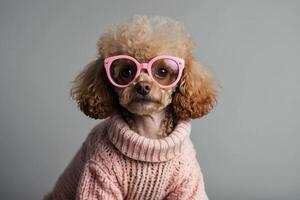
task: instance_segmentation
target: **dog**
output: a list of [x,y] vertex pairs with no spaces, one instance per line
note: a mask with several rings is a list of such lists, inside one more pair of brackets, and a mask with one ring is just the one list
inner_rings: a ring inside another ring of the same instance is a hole
[[[113,26],[102,34],[97,44],[98,48],[98,57],[87,65],[72,82],[71,95],[82,112],[89,117],[95,119],[109,119],[116,115],[118,120],[122,120],[123,127],[119,134],[125,134],[125,129],[131,131],[133,137],[128,140],[128,144],[138,138],[149,145],[145,151],[141,148],[137,157],[122,154],[122,150],[128,148],[123,143],[119,153],[118,146],[111,146],[117,151],[109,150],[104,150],[99,154],[103,161],[112,158],[103,156],[105,151],[109,151],[109,155],[116,153],[119,157],[144,169],[150,165],[158,167],[162,163],[177,159],[181,154],[171,157],[167,151],[165,160],[158,158],[154,160],[156,148],[152,153],[149,161],[146,152],[150,150],[151,142],[162,141],[167,138],[171,138],[178,125],[184,123],[189,124],[191,119],[200,118],[209,113],[216,104],[217,100],[217,89],[214,79],[208,71],[193,55],[193,43],[190,35],[181,23],[168,17],[158,16],[151,17],[139,15],[135,15],[124,22]],[[91,164],[87,168],[90,158],[78,159],[83,151],[84,144],[59,179],[53,191],[47,195],[45,199],[77,199],[143,199],[208,199],[206,194],[201,170],[193,154],[188,155],[192,158],[178,161],[180,165],[166,178],[161,174],[151,178],[144,178],[139,181],[139,175],[132,171],[125,176],[128,171],[124,170],[121,166],[111,165],[112,161],[107,161],[106,167]],[[104,141],[109,131],[100,123],[89,135],[89,147],[98,146],[89,152],[96,154],[99,149],[109,149],[108,145],[99,147],[100,143]],[[109,177],[111,183],[107,184],[106,180],[99,178],[105,182],[93,187],[93,195],[82,190],[87,187],[86,177],[94,178],[102,174]],[[162,181],[161,189],[153,188],[150,183],[157,181]],[[54,193],[62,193],[61,186],[70,193],[68,197]],[[111,141],[118,143],[116,137],[132,137],[127,135],[114,136]],[[152,196],[146,192],[147,188],[152,190]],[[73,182],[73,188],[65,186]],[[188,165],[196,167],[186,170]],[[77,162],[81,162],[80,166],[74,167]],[[139,145],[138,140],[132,151]],[[94,136],[98,130],[100,136]],[[186,146],[181,145],[182,152]],[[100,135],[99,127],[103,130]],[[184,163],[191,159],[191,163]],[[106,124],[113,124],[113,121]],[[115,122],[114,126],[119,127]],[[167,144],[171,140],[166,140]],[[105,168],[110,168],[106,172]]]

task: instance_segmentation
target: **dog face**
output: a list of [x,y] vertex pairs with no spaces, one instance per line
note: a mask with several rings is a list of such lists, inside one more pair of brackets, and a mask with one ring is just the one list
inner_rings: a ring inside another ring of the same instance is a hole
[[159,112],[172,102],[172,95],[181,77],[184,66],[184,60],[175,56],[163,55],[157,56],[145,63],[141,63],[131,56],[125,55],[118,55],[104,59],[107,76],[115,91],[118,95],[120,105],[122,106],[132,113],[140,115],[150,114],[155,112]]
[[169,88],[161,88],[158,83],[152,80],[147,72],[143,70],[136,79],[127,86],[128,87],[123,88],[113,87],[118,95],[120,105],[124,107],[132,113],[140,115],[150,114],[155,112],[159,112],[172,102],[172,95],[175,90],[176,86]]

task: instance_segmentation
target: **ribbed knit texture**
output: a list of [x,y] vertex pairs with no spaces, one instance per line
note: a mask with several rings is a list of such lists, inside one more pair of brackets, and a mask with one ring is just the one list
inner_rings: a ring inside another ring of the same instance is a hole
[[113,200],[192,200],[208,200],[205,190],[203,178],[201,170],[196,158],[196,153],[190,139],[191,124],[191,120],[182,120],[178,122],[173,132],[167,137],[160,139],[151,139],[140,135],[130,129],[128,125],[119,114],[101,122],[93,128],[84,142],[68,166],[60,176],[53,189],[52,194],[47,197],[48,199],[61,200],[94,200],[98,199]]

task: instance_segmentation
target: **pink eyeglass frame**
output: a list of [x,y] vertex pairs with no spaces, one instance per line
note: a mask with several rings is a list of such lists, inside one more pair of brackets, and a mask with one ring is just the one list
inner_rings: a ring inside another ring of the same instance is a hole
[[[130,56],[126,55],[119,55],[115,56],[108,57],[104,60],[104,64],[107,76],[110,82],[115,86],[119,88],[124,88],[128,86],[131,83],[136,80],[137,77],[139,76],[142,69],[146,69],[151,80],[155,82],[162,88],[170,88],[175,86],[179,81],[182,75],[182,74],[185,64],[184,60],[181,58],[176,57],[167,55],[160,55],[153,58],[147,63],[140,63],[134,58]],[[162,85],[160,84],[153,78],[151,70],[152,64],[159,59],[169,59],[173,61],[178,65],[179,69],[178,76],[177,78],[172,84],[168,85]],[[114,82],[111,76],[110,71],[110,67],[113,61],[118,60],[116,59],[121,59],[123,58],[128,59],[132,61],[136,64],[137,68],[137,71],[135,76],[131,82],[126,85],[120,85]]]

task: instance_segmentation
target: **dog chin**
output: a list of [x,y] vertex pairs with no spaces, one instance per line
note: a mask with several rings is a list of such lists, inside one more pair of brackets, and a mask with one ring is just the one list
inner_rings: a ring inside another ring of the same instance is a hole
[[127,110],[131,112],[132,113],[139,115],[143,115],[150,114],[161,111],[164,107],[163,105],[158,102],[154,101],[146,100],[133,100],[127,107],[126,105]]

